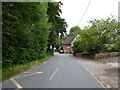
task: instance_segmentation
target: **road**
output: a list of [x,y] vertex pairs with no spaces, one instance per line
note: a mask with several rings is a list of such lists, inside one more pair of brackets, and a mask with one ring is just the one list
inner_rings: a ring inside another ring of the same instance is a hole
[[33,68],[29,70],[24,73],[17,75],[9,80],[6,81],[2,83],[2,87],[5,88],[103,88],[101,84],[83,67],[77,60],[68,54],[60,54],[56,53],[54,57],[53,57],[49,60],[48,61]]

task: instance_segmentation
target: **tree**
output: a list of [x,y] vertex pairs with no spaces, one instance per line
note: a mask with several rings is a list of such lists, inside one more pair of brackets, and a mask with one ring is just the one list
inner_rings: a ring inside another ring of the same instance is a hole
[[69,31],[69,34],[66,34],[63,38],[63,40],[67,39],[68,37],[76,34],[79,34],[82,29],[78,26],[76,26],[72,27]]
[[[93,54],[101,52],[106,52],[108,48],[108,46],[106,49],[106,44],[110,45],[111,43],[114,47],[116,43],[117,46],[118,42],[117,41],[119,37],[118,36],[118,24],[116,19],[112,16],[112,17],[105,19],[95,20],[97,19],[91,20],[89,21],[90,25],[89,26],[85,26],[83,30],[80,32],[80,36],[78,40],[76,40],[76,42],[74,44],[74,48],[75,52],[90,54]],[[118,51],[118,49],[115,50]]]
[[[50,29],[50,33],[48,43],[48,51],[49,51],[53,52],[54,48],[56,45],[57,44],[56,39],[60,37],[61,39],[66,31],[67,24],[65,20],[66,19],[61,18],[60,15],[62,13],[61,8],[62,3],[60,2],[49,2],[48,5],[48,11],[47,12],[49,20],[49,24],[50,22],[52,26]],[[52,50],[49,50],[51,49],[49,48],[51,44],[52,46]]]
[[12,66],[18,64],[23,64],[28,62],[32,60],[35,60],[42,57],[46,54],[46,50],[48,42],[49,30],[50,25],[48,22],[47,11],[48,3],[46,2],[35,3],[25,2],[4,2],[2,6],[3,10],[2,9],[3,15],[2,13],[3,18],[2,31],[2,41],[3,39],[2,47],[3,45],[2,49],[3,57],[2,55],[3,61],[3,67],[9,67],[10,65]]
[[78,32],[82,29],[78,26],[75,26],[71,28],[69,32],[69,34],[70,36],[75,34],[76,33],[80,33]]

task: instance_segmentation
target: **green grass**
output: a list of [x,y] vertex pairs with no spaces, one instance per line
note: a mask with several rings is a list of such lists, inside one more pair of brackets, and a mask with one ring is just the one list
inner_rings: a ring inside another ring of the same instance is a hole
[[10,78],[15,75],[18,74],[19,74],[37,65],[41,63],[42,63],[47,60],[51,57],[53,56],[45,56],[45,57],[38,60],[37,60],[27,63],[23,65],[22,64],[20,65],[15,65],[15,66],[3,69],[2,70],[2,81],[3,81]]

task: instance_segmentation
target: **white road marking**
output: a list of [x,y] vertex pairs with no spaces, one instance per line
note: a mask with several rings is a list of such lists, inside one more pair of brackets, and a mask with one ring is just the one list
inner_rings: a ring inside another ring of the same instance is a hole
[[59,69],[60,68],[57,68],[50,78],[49,80],[51,80]]
[[46,63],[48,62],[43,62]]
[[15,80],[13,79],[15,78],[11,78],[11,80],[15,85],[17,88],[22,88],[22,86]]
[[[43,72],[34,72],[31,74],[25,75],[14,77],[15,79],[18,78],[30,76],[35,75]],[[27,72],[25,73],[29,73],[31,72]]]
[[26,73],[34,73],[38,74],[39,73],[43,73],[41,72],[23,72]]
[[84,66],[78,61],[76,60],[79,64],[83,66],[94,78],[96,81],[97,79],[97,81],[103,88],[107,88],[94,76],[85,66]]

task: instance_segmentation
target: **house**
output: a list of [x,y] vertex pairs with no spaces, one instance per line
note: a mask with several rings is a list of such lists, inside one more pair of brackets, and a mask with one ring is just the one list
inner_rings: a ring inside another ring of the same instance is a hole
[[78,38],[79,34],[75,34],[75,35],[67,37],[68,38],[62,41],[62,47],[64,48],[62,48],[64,53],[73,53],[73,44],[74,40],[76,40]]

